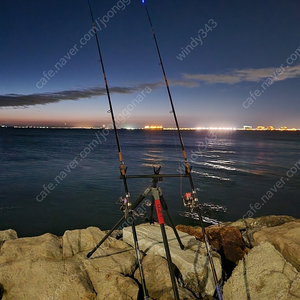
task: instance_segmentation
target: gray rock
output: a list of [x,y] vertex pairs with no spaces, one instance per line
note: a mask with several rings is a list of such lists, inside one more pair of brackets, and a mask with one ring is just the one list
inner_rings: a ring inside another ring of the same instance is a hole
[[[181,250],[171,227],[166,226],[166,231],[168,238],[168,242],[172,258],[172,261],[180,271],[184,285],[184,287],[192,291],[196,296],[213,295],[215,290],[214,282],[209,263],[204,243],[197,241],[194,237],[182,232],[178,232],[180,236],[181,240],[185,247],[185,250]],[[159,255],[163,257],[166,257],[163,241],[159,224],[153,225],[143,224],[136,227],[140,249],[147,254]],[[128,227],[123,229],[123,240],[133,246],[133,239],[131,229]],[[219,255],[214,252],[213,257],[214,262],[218,278],[221,278],[221,261]]]
[[283,225],[270,228],[265,228],[255,233],[253,237],[256,244],[266,241],[270,243],[283,255],[286,260],[290,263],[300,272],[300,222],[290,222]]
[[231,276],[224,286],[223,291],[224,300],[260,300],[264,299],[289,300],[296,300],[300,299],[300,276],[296,269],[284,259],[282,255],[270,244],[266,242],[254,247],[238,265],[234,270]]

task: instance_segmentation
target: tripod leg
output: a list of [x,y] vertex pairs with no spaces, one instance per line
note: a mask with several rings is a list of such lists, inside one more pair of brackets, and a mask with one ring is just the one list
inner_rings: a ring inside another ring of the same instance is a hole
[[153,197],[151,205],[150,220],[150,224],[154,224],[154,219],[153,215],[154,209],[154,199]]
[[157,188],[153,188],[152,193],[153,191],[153,196],[155,199],[155,203],[158,220],[161,229],[163,240],[166,255],[170,274],[173,289],[175,300],[180,300],[175,276],[173,268],[171,256],[166,233],[164,223],[165,225],[159,194]]
[[[111,234],[114,230],[118,228],[118,226],[122,223],[125,218],[124,215],[118,222],[105,236],[95,247],[93,250],[88,253],[86,257],[89,258],[93,255],[93,254],[103,243]],[[147,188],[139,197],[133,204],[132,206],[132,210],[134,210],[146,196],[147,196],[151,189],[149,188]]]
[[88,258],[90,258],[94,253],[104,242],[111,234],[114,230],[118,228],[120,224],[124,221],[125,217],[123,216],[118,222],[105,236],[94,248],[93,250],[89,252],[86,256]]
[[135,247],[136,254],[138,262],[139,269],[141,278],[141,282],[144,296],[144,300],[148,300],[149,295],[148,294],[146,287],[146,285],[144,275],[141,258],[140,256],[140,252],[138,242],[136,230],[134,222],[132,224],[132,230]]
[[166,203],[164,197],[161,193],[161,190],[160,192],[160,198],[162,207],[165,211],[169,220],[174,233],[176,237],[178,242],[181,249],[184,250],[184,245],[182,243],[177,231],[173,222],[169,213],[167,204]]
[[167,239],[167,237],[165,229],[164,224],[160,224],[162,234],[164,243],[165,250],[167,258],[170,274],[171,279],[172,283],[175,300],[179,300],[179,295],[176,280],[173,268],[172,261],[168,244]]

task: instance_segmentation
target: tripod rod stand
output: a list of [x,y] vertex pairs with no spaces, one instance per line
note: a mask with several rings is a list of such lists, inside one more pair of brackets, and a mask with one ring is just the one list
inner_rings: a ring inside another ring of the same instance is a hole
[[[180,247],[183,251],[184,247],[181,241],[177,231],[168,211],[168,207],[160,189],[157,185],[159,180],[160,181],[165,177],[187,177],[182,174],[159,174],[160,170],[160,166],[159,168],[155,170],[153,175],[140,175],[125,176],[128,178],[152,178],[152,186],[145,189],[145,190],[137,199],[132,205],[132,211],[142,202],[149,193],[151,193],[153,198],[152,211],[155,204],[158,221],[160,226],[167,260],[174,294],[175,300],[179,300],[178,290],[174,271],[166,232],[165,227],[165,222],[162,209],[165,211]],[[105,236],[94,248],[93,250],[88,253],[86,257],[90,258],[95,252],[104,242],[112,233],[115,230],[120,226],[125,219],[125,214],[113,227]],[[139,266],[142,279],[143,271],[140,259],[139,250],[137,242],[137,238],[136,229],[134,223],[132,223],[132,230],[134,241],[136,251],[139,262]],[[145,282],[142,282],[143,290],[145,296],[147,294]],[[146,296],[145,299],[149,299]]]
[[[154,177],[153,181],[153,185],[151,190],[153,199],[154,204],[155,202],[156,211],[163,239],[164,246],[167,260],[169,269],[170,276],[172,284],[175,300],[179,300],[179,295],[176,280],[172,263],[172,260],[168,243],[165,227],[165,223],[162,208],[164,209],[167,208],[166,204],[164,200],[165,205],[162,206],[162,195],[161,191],[157,186],[157,182],[159,179]],[[171,222],[174,232],[181,248],[181,249],[185,249],[174,226],[173,222]],[[171,220],[169,214],[167,214],[167,215],[170,221]]]

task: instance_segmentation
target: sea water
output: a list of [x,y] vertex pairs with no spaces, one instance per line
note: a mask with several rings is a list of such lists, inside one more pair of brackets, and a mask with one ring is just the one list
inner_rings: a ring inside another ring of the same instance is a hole
[[[25,129],[4,128],[0,130],[0,230],[11,228],[16,230],[19,236],[32,236],[50,232],[61,236],[66,229],[85,228],[89,226],[97,226],[103,230],[110,229],[123,215],[120,209],[119,198],[125,196],[123,182],[120,177],[118,152],[113,131],[65,129]],[[255,217],[271,214],[285,214],[300,218],[300,132],[250,131],[183,131],[182,133],[188,159],[192,167],[192,174],[200,203],[218,205],[227,208],[226,212],[205,208],[204,213],[207,217],[221,221],[232,221],[245,217]],[[177,131],[118,130],[127,175],[153,174],[155,168],[161,167],[161,174],[179,174],[184,172],[183,157]],[[184,208],[181,196],[191,191],[188,178],[167,177],[158,183],[166,201],[171,216],[175,224],[199,225],[197,221],[183,216]],[[132,203],[152,184],[152,178],[127,178]],[[140,212],[148,207],[142,202]],[[151,193],[145,198],[151,201]]]

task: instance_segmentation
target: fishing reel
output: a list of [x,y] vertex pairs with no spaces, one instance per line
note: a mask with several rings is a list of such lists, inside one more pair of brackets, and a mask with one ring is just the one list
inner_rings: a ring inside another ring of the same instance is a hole
[[121,211],[125,213],[125,219],[127,219],[132,209],[132,205],[130,201],[130,196],[128,193],[124,198],[122,197],[119,198],[119,203],[121,204],[120,209]]
[[192,213],[194,209],[194,208],[198,206],[198,199],[195,191],[191,191],[193,192],[187,192],[182,196],[181,197],[183,201],[183,205],[188,208]]

